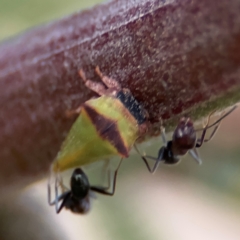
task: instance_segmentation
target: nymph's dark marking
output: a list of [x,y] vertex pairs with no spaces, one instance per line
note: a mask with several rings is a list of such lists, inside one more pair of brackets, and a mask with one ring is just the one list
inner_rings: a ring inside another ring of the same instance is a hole
[[[173,134],[172,140],[167,142],[166,140],[165,133],[163,127],[161,130],[161,135],[165,146],[161,147],[158,153],[158,157],[146,156],[141,156],[145,163],[148,169],[151,173],[155,172],[158,166],[161,161],[167,164],[173,164],[178,163],[181,159],[187,152],[201,165],[202,161],[199,156],[196,148],[202,147],[203,142],[207,142],[212,139],[220,125],[221,121],[232,112],[236,109],[237,106],[234,106],[233,108],[220,118],[211,125],[209,124],[210,116],[208,117],[208,121],[206,126],[202,130],[201,138],[197,139],[196,131],[200,131],[194,129],[193,122],[188,118],[182,118],[179,123]],[[204,139],[208,128],[215,126],[208,139]],[[148,163],[147,158],[151,159],[156,161],[153,168],[151,169]],[[135,149],[139,152],[136,147],[135,145]]]
[[[74,213],[80,214],[84,214],[89,211],[91,206],[90,203],[90,199],[92,191],[106,195],[113,196],[115,192],[117,173],[122,161],[121,160],[114,174],[114,177],[112,183],[112,191],[109,192],[108,190],[111,184],[110,171],[108,173],[108,187],[92,186],[89,183],[87,175],[79,168],[75,169],[71,177],[70,184],[71,189],[65,192],[58,196],[58,188],[57,183],[58,185],[57,178],[55,184],[55,200],[51,202],[51,193],[50,184],[48,184],[48,199],[49,205],[55,205],[56,213],[59,213],[64,207],[70,210]],[[58,204],[59,202],[61,202],[59,207]]]
[[125,89],[122,90],[118,92],[116,97],[118,98],[129,111],[134,117],[137,121],[139,125],[143,123],[147,120],[144,108],[143,108],[133,96],[129,90]]
[[97,131],[102,138],[110,142],[117,150],[123,157],[128,157],[128,152],[129,152],[125,145],[123,140],[119,132],[118,127],[116,122],[107,118],[100,114],[94,109],[86,104],[84,104],[83,107],[86,112],[91,120],[92,124],[95,126]]

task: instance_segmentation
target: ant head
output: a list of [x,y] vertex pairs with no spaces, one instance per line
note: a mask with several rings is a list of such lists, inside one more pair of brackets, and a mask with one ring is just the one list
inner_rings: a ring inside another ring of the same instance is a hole
[[182,117],[184,118],[181,118],[178,125],[173,134],[173,138],[172,139],[174,146],[183,151],[183,153],[187,151],[186,150],[192,149],[195,145],[196,139],[196,133],[194,128],[193,123],[190,118]]
[[88,192],[89,192],[90,186],[87,175],[79,168],[75,169],[71,177],[71,181],[70,186],[71,184],[71,190],[72,194],[75,198],[82,199],[87,196]]

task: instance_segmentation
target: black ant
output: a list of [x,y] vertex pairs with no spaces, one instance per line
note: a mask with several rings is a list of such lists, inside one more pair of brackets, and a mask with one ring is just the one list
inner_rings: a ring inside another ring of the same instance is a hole
[[[122,159],[114,173],[112,184],[112,191],[107,191],[110,187],[111,181],[110,171],[108,171],[108,187],[95,186],[91,186],[88,179],[87,175],[83,171],[81,168],[77,168],[73,171],[70,182],[70,191],[69,189],[58,196],[58,184],[59,182],[61,187],[67,189],[60,180],[60,183],[56,177],[55,184],[55,200],[51,202],[51,194],[50,183],[48,183],[48,202],[50,206],[55,205],[56,213],[60,213],[63,207],[70,210],[74,213],[83,214],[87,213],[90,209],[91,206],[90,201],[90,197],[94,197],[93,191],[99,193],[106,195],[113,196],[115,192],[117,173],[122,161]],[[58,207],[60,201],[62,202]]]
[[[199,156],[196,148],[200,148],[204,142],[207,142],[211,140],[215,134],[222,120],[237,108],[235,105],[233,108],[212,124],[210,126],[209,123],[211,114],[209,115],[207,123],[202,129],[195,130],[192,122],[190,118],[182,117],[173,133],[172,140],[167,142],[165,132],[163,127],[161,127],[161,134],[163,142],[165,146],[161,147],[158,153],[158,157],[146,156],[141,155],[135,145],[136,151],[140,154],[146,165],[150,173],[154,173],[158,166],[159,166],[160,162],[164,162],[164,163],[169,165],[178,163],[185,154],[188,153],[197,161],[197,163],[201,164],[203,162]],[[206,131],[213,126],[215,126],[208,139],[205,139]],[[151,159],[156,161],[152,169],[150,167],[146,158]],[[201,137],[197,138],[196,131],[202,131]]]

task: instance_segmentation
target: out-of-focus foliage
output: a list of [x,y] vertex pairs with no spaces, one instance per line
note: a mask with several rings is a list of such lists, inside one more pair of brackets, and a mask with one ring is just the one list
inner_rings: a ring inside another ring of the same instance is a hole
[[37,0],[0,0],[0,39],[4,39],[34,26],[47,22],[54,20],[61,17],[72,13],[78,11],[83,8],[87,8],[103,1],[98,0],[78,0],[80,1],[74,0],[65,1],[63,0],[50,0],[52,1],[44,0],[41,1]]

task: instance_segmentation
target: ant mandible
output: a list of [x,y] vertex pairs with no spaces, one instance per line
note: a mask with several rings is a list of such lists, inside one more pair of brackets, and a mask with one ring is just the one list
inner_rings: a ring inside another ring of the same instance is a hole
[[[91,186],[88,179],[87,175],[80,168],[76,168],[73,172],[70,181],[70,191],[69,189],[61,194],[59,197],[58,192],[58,184],[59,182],[61,187],[67,189],[56,177],[55,181],[55,200],[51,201],[51,192],[50,183],[48,183],[48,202],[50,206],[55,205],[56,213],[60,213],[60,212],[64,207],[70,210],[74,213],[80,214],[84,214],[89,211],[91,206],[90,201],[90,197],[94,197],[93,191],[94,192],[110,196],[113,196],[115,192],[117,174],[122,161],[122,158],[120,162],[114,173],[112,184],[112,191],[108,191],[111,184],[111,180],[110,171],[108,171],[108,187],[96,186]],[[61,203],[59,207],[59,202]]]
[[[157,157],[148,156],[143,156],[139,151],[135,145],[136,151],[140,154],[147,167],[150,173],[154,173],[159,166],[160,162],[164,162],[164,163],[169,165],[178,163],[185,154],[188,153],[196,160],[199,165],[202,161],[198,154],[198,152],[196,148],[200,148],[204,142],[207,142],[211,140],[215,134],[222,120],[237,108],[237,106],[233,106],[229,111],[216,121],[213,124],[209,125],[210,118],[211,114],[209,115],[207,123],[202,129],[195,130],[192,122],[190,118],[182,117],[173,133],[172,140],[168,141],[166,140],[165,131],[163,127],[161,127],[161,134],[164,145],[160,149]],[[206,131],[213,126],[215,126],[208,139],[205,139]],[[146,158],[151,159],[156,161],[152,169],[149,164]],[[197,138],[196,132],[202,130],[201,138]]]

